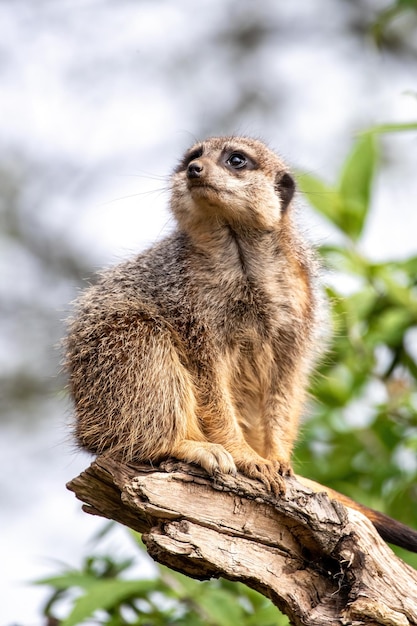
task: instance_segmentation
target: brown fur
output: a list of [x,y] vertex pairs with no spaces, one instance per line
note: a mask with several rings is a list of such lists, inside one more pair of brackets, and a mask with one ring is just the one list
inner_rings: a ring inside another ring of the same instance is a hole
[[172,177],[171,208],[178,225],[173,234],[144,253],[103,273],[97,285],[87,290],[78,301],[75,314],[70,322],[66,348],[70,387],[76,410],[76,438],[81,446],[97,454],[108,450],[126,460],[157,462],[169,456],[203,466],[209,473],[241,471],[250,478],[259,479],[276,492],[284,491],[282,476],[291,472],[291,455],[305,394],[306,380],[313,361],[318,323],[314,256],[299,234],[293,220],[293,180],[282,160],[262,143],[245,137],[211,138],[190,148]]
[[[172,211],[179,225],[172,235],[134,259],[103,273],[97,285],[87,290],[78,302],[76,315],[70,323],[67,345],[67,363],[77,416],[76,436],[80,445],[98,454],[108,449],[128,460],[157,461],[169,456],[202,465],[207,471],[235,472],[236,468],[251,477],[258,478],[278,492],[283,488],[280,474],[289,473],[291,452],[297,432],[299,415],[304,397],[305,382],[312,358],[316,308],[313,284],[313,256],[293,225],[291,198],[294,186],[284,163],[262,143],[250,138],[212,138],[190,149],[172,177]],[[236,170],[226,161],[232,153],[247,155],[248,165]],[[197,176],[190,175],[190,165],[202,169]]]

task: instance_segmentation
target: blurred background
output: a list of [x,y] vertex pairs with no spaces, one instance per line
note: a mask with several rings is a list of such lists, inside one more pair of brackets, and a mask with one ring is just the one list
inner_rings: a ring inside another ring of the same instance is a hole
[[[0,624],[42,624],[41,611],[49,592],[27,583],[58,570],[62,563],[76,567],[104,523],[80,512],[80,506],[64,484],[88,465],[90,458],[74,448],[67,430],[72,412],[60,371],[60,341],[71,302],[97,269],[130,256],[170,231],[173,225],[168,210],[169,175],[186,147],[209,134],[248,134],[264,139],[296,169],[331,186],[342,170],[359,132],[383,123],[400,125],[417,120],[417,2],[393,0],[0,0],[0,475],[1,517]],[[378,437],[371,429],[379,418],[381,405],[387,414],[387,395],[381,394],[381,385],[352,387],[360,404],[356,413],[347,400],[330,410],[313,409],[297,457],[298,471],[313,477],[312,469],[325,456],[321,478],[330,483],[332,475],[332,453],[342,450],[346,459],[339,484],[353,485],[352,496],[371,493],[374,505],[384,506],[391,497],[391,513],[409,522],[416,518],[416,395],[412,370],[395,369],[405,353],[385,345],[382,363],[394,356],[390,373],[406,386],[408,413],[394,450],[387,442],[387,456],[403,482],[396,483],[396,492],[387,474],[371,485],[368,474],[378,473],[378,461],[386,466],[386,458],[371,447]],[[361,258],[371,259],[367,267],[391,261],[401,263],[417,254],[417,131],[386,133],[378,139],[378,167],[372,180],[372,196],[354,250]],[[348,229],[338,228],[299,193],[299,220],[311,240],[329,250],[333,245],[352,249]],[[333,269],[324,274],[330,289],[351,295],[357,287],[360,272]],[[408,318],[397,344],[403,349],[414,364],[417,351],[417,334],[408,332],[416,318]],[[129,555],[132,541],[122,528],[111,533],[106,550]],[[415,294],[415,265],[407,265],[410,294]],[[342,444],[352,435],[359,446],[355,454]],[[359,447],[369,443],[369,459],[365,462]],[[341,438],[336,443],[326,429],[337,430]],[[141,561],[142,574],[152,572],[152,566]],[[321,389],[323,402],[334,392]]]

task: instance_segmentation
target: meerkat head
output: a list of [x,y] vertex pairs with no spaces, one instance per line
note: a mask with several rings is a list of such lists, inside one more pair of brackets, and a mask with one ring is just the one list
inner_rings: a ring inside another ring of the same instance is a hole
[[172,210],[182,228],[191,230],[195,227],[200,228],[205,223],[227,224],[237,228],[264,230],[275,230],[287,210],[295,191],[295,183],[285,164],[277,156],[260,141],[244,137],[213,137],[196,144],[187,151],[172,177]]

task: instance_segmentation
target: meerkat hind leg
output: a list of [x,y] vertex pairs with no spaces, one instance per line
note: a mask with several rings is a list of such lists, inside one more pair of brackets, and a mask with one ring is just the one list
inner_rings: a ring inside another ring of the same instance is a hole
[[[143,364],[140,376],[142,392],[137,392],[136,397],[141,398],[143,405],[135,409],[134,414],[141,416],[140,423],[131,432],[145,431],[145,435],[139,447],[139,457],[155,461],[170,457],[183,461],[200,465],[211,475],[217,472],[228,473],[236,473],[236,467],[231,455],[222,445],[208,441],[200,426],[197,414],[197,404],[194,383],[188,370],[182,363],[177,347],[173,343],[169,332],[161,332],[154,326],[149,324],[144,329],[136,350],[131,351],[129,358]],[[158,370],[157,379],[151,374]],[[147,338],[145,343],[143,337]]]

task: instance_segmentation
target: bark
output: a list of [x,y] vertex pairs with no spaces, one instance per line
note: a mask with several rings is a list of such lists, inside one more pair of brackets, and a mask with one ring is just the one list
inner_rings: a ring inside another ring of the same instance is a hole
[[331,500],[324,494],[315,494],[292,478],[287,479],[287,495],[278,498],[266,491],[262,484],[239,475],[209,478],[203,470],[181,463],[166,463],[160,467],[126,465],[102,455],[68,486],[84,504],[85,512],[115,520],[141,533],[150,555],[157,561],[185,574],[200,579],[220,577],[243,582],[267,596],[286,614],[294,625],[322,626],[338,624],[400,626],[417,625],[417,572],[397,558],[379,536],[370,522],[359,513]]

